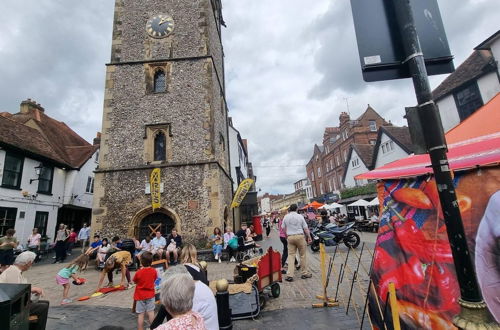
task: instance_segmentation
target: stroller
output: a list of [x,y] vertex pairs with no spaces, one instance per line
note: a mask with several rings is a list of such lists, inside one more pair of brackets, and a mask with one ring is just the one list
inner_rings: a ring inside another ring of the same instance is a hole
[[238,247],[236,255],[236,258],[239,262],[248,260],[255,257],[263,254],[263,252],[262,248],[257,247],[255,242],[251,241],[245,242],[243,237],[238,237]]

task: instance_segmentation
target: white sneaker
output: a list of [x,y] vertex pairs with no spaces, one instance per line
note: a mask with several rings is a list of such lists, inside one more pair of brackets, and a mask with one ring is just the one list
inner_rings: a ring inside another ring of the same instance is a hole
[[215,260],[219,260],[219,259],[218,255],[215,255]]
[[219,257],[218,262],[221,263],[221,258],[220,259]]
[[230,262],[236,262],[236,259],[233,257],[231,257]]

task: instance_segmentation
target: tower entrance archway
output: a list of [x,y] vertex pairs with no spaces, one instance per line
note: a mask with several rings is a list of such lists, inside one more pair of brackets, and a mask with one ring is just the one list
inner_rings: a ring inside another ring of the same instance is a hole
[[150,214],[143,218],[138,227],[138,234],[140,240],[144,239],[148,235],[153,238],[156,232],[160,231],[164,237],[165,236],[170,233],[173,228],[175,228],[175,221],[169,216],[163,213],[159,212],[154,213]]
[[154,237],[156,231],[161,231],[163,237],[169,234],[173,228],[180,229],[180,218],[173,210],[163,207],[153,211],[151,207],[146,208],[141,210],[133,217],[129,231],[130,235],[138,236],[141,241],[148,235]]

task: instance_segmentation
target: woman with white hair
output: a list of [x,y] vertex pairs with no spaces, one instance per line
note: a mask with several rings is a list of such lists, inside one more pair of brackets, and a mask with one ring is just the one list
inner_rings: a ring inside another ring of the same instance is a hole
[[[164,283],[172,277],[180,274],[185,275],[189,275],[195,286],[192,310],[200,314],[204,321],[205,328],[208,330],[217,330],[219,329],[217,305],[213,292],[209,287],[196,278],[193,279],[193,274],[188,271],[189,267],[184,265],[179,265],[170,267],[164,272],[162,280],[162,288]],[[159,310],[153,322],[150,327],[151,329],[155,329],[160,326],[164,319],[171,320],[173,316],[167,311],[166,306],[161,305]]]
[[[36,253],[29,251],[25,251],[16,258],[13,265],[7,268],[0,276],[0,283],[21,284],[29,284],[23,273],[31,267],[36,257]],[[43,295],[43,290],[37,287],[31,286],[32,300],[30,304],[30,315],[35,315],[38,317],[38,321],[36,325],[36,329],[45,329],[46,325],[49,306],[49,302],[38,300],[41,295]]]
[[192,310],[193,306],[193,300],[195,289],[195,284],[191,276],[185,273],[179,273],[168,277],[162,282],[160,296],[162,303],[173,318],[166,323],[159,326],[156,330],[183,330],[187,329],[196,330],[206,330],[206,328],[202,316]]

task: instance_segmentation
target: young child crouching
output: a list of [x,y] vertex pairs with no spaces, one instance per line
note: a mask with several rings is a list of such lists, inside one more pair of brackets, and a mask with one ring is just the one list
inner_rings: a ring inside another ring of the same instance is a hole
[[68,298],[69,291],[70,287],[70,278],[73,278],[77,282],[81,282],[76,274],[76,273],[82,270],[88,262],[88,255],[83,254],[78,257],[66,267],[59,271],[56,276],[56,280],[57,284],[62,285],[64,289],[63,290],[63,298],[61,302],[61,306],[62,305],[68,304],[72,302],[72,299]]

